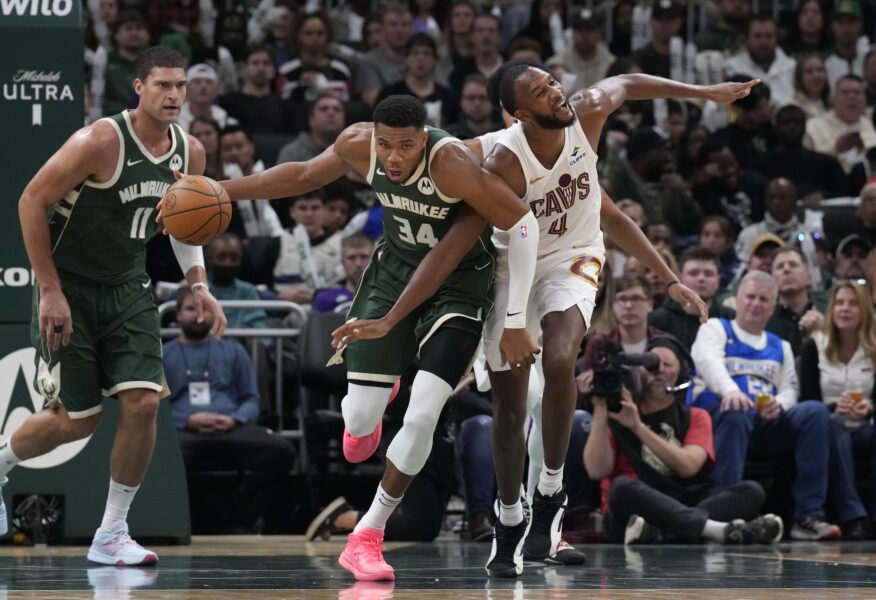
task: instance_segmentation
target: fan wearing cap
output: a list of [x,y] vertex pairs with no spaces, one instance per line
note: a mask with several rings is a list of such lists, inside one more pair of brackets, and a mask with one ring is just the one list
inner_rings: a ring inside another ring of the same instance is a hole
[[221,107],[216,102],[219,92],[218,77],[214,68],[204,63],[198,63],[190,67],[186,72],[187,82],[187,95],[179,116],[178,123],[185,131],[189,131],[192,121],[196,118],[213,118],[222,130],[229,125],[234,125],[239,122],[231,116]]
[[825,65],[831,89],[835,90],[837,81],[844,75],[853,74],[862,75],[861,68],[858,64],[858,44],[863,31],[863,14],[861,3],[857,0],[836,0],[831,15],[831,31],[834,42],[825,60]]
[[648,45],[634,52],[633,57],[645,73],[666,77],[670,77],[670,42],[673,37],[678,36],[683,24],[684,8],[675,0],[654,0],[652,4],[650,21],[651,39]]
[[872,247],[862,235],[852,234],[842,239],[837,248],[834,265],[834,272],[836,280],[861,279],[868,279],[867,257]]
[[860,223],[861,227],[859,232],[871,248],[876,242],[876,177],[869,180],[859,193],[860,203],[855,212],[855,216]]
[[653,337],[648,344],[649,353],[656,356],[658,364],[652,372],[642,367],[640,373],[643,386],[641,397],[634,399],[626,388],[622,389],[620,412],[609,412],[604,398],[593,396],[593,419],[584,452],[585,466],[591,478],[602,479],[603,507],[606,534],[610,541],[637,544],[666,542],[693,543],[705,540],[721,543],[773,543],[782,538],[782,519],[773,515],[756,516],[766,497],[762,487],[754,481],[740,481],[726,487],[718,487],[710,479],[709,470],[715,459],[711,420],[706,410],[688,407],[684,401],[684,390],[690,386],[690,373],[693,362],[681,343],[670,335]]
[[776,250],[784,245],[783,240],[774,234],[766,233],[755,239],[751,247],[751,254],[748,259],[738,271],[734,281],[727,288],[726,292],[719,297],[719,303],[724,307],[736,309],[736,296],[740,282],[744,276],[753,271],[761,271],[767,273],[771,273],[773,258]]
[[778,44],[779,31],[777,22],[771,15],[761,14],[755,16],[749,21],[745,31],[745,45],[743,50],[728,59],[724,66],[727,74],[744,74],[751,77],[761,79],[771,90],[773,101],[778,107],[790,101],[794,94],[794,76],[796,61],[785,54]]
[[575,76],[574,89],[566,90],[570,92],[590,85],[605,77],[608,69],[616,58],[608,49],[603,40],[603,23],[599,15],[589,8],[581,8],[574,13],[571,20],[572,44],[562,52],[550,57],[546,62],[547,66],[562,65]]

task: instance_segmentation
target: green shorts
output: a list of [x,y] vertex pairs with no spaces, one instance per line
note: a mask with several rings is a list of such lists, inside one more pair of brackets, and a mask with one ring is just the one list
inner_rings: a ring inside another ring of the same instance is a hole
[[[399,323],[385,336],[379,339],[354,341],[345,349],[348,379],[394,384],[418,354],[420,349],[439,327],[456,328],[471,332],[480,338],[485,320],[492,307],[492,286],[495,261],[493,256],[486,254],[484,264],[470,269],[458,269],[452,272],[433,296]],[[378,244],[370,263],[363,275],[347,319],[373,319],[383,317],[395,303],[416,269],[392,254],[385,244]]]
[[69,344],[53,352],[40,340],[38,317],[39,292],[35,287],[31,334],[32,342],[37,351],[35,359],[37,367],[34,388],[45,398],[48,405],[60,401],[71,418],[84,418],[102,411],[102,397],[110,397],[129,389],[150,389],[161,393],[164,389],[159,321],[148,278],[138,279],[114,286],[85,281],[61,274],[62,288],[71,310],[73,331]]

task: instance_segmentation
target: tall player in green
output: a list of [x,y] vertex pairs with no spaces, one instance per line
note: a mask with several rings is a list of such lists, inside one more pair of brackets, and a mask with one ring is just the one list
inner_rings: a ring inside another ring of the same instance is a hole
[[[113,565],[154,565],[158,557],[129,538],[126,520],[128,510],[150,461],[155,441],[157,411],[163,380],[158,316],[145,267],[146,243],[158,230],[153,217],[156,201],[174,180],[173,170],[202,174],[206,163],[202,145],[175,125],[185,97],[185,60],[169,48],[157,47],[145,50],[136,62],[133,86],[140,99],[138,108],[101,120],[75,133],[46,163],[25,188],[18,207],[26,249],[37,280],[32,328],[37,362],[36,389],[46,398],[46,409],[29,417],[0,448],[0,486],[16,463],[44,454],[62,444],[90,436],[101,418],[102,396],[118,398],[120,415],[110,463],[111,477],[105,514],[88,553],[89,561]],[[200,312],[210,311],[217,317],[217,335],[224,329],[225,319],[220,306],[207,289],[201,249],[172,242],[181,267],[194,290]],[[0,499],[0,534],[7,531],[5,508]]]
[[[283,164],[256,175],[222,183],[232,198],[274,198],[298,195],[325,185],[352,169],[364,176],[377,193],[384,210],[384,239],[376,248],[349,313],[350,319],[372,319],[388,312],[428,251],[451,231],[483,231],[482,216],[501,229],[510,231],[509,261],[511,268],[509,318],[502,341],[503,357],[516,369],[528,369],[538,348],[522,326],[533,275],[539,231],[531,212],[498,177],[482,169],[464,144],[442,131],[425,127],[426,112],[421,102],[411,96],[391,96],[376,106],[373,123],[357,123],[343,131],[333,146],[309,162]],[[492,278],[495,258],[486,234],[468,245],[467,253],[436,293],[381,339],[354,343],[345,349],[348,372],[348,392],[341,405],[345,421],[344,454],[354,463],[371,456],[379,442],[381,421],[392,387],[418,353],[420,364],[402,429],[387,450],[387,468],[371,507],[351,535],[339,562],[361,580],[394,579],[394,571],[381,556],[384,525],[415,475],[422,469],[430,452],[432,436],[443,405],[473,359],[491,303]]]

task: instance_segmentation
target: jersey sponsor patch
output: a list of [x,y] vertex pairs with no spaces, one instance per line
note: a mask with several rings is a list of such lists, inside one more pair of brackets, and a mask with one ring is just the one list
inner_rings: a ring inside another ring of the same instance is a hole
[[424,177],[419,180],[417,186],[419,192],[425,195],[431,195],[435,193],[435,189],[430,178]]
[[179,170],[183,165],[183,159],[179,154],[175,154],[171,159],[169,165],[170,169],[175,170]]

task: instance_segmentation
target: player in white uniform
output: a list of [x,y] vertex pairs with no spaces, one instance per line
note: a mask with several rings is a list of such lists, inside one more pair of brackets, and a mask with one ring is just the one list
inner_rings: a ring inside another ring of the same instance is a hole
[[[635,256],[668,283],[670,297],[691,310],[697,310],[705,322],[706,310],[701,299],[677,280],[638,227],[599,192],[595,151],[606,118],[627,100],[690,97],[728,103],[747,95],[756,82],[694,86],[645,75],[626,75],[606,79],[567,98],[560,85],[548,71],[527,64],[507,63],[493,77],[501,77],[498,89],[503,108],[518,122],[504,132],[483,164],[486,169],[500,176],[532,209],[540,225],[539,256],[529,313],[537,313],[537,322],[526,323],[524,314],[505,312],[500,291],[485,330],[485,352],[491,372],[494,405],[493,450],[501,508],[487,570],[491,576],[514,577],[522,573],[524,548],[528,559],[544,559],[556,550],[566,497],[562,484],[563,468],[577,396],[574,374],[575,360],[590,319],[603,258],[601,227],[625,252]],[[529,328],[542,335],[544,380],[543,423],[544,462],[533,502],[531,528],[523,515],[520,492],[526,446],[524,434],[529,365],[507,364],[495,349],[496,322],[510,328]],[[423,261],[397,303],[413,304],[432,293],[449,272],[449,264],[462,257],[476,240],[471,231],[450,231]],[[338,329],[339,336],[367,337],[372,324],[365,322]],[[500,252],[497,282],[507,280],[507,264]]]

